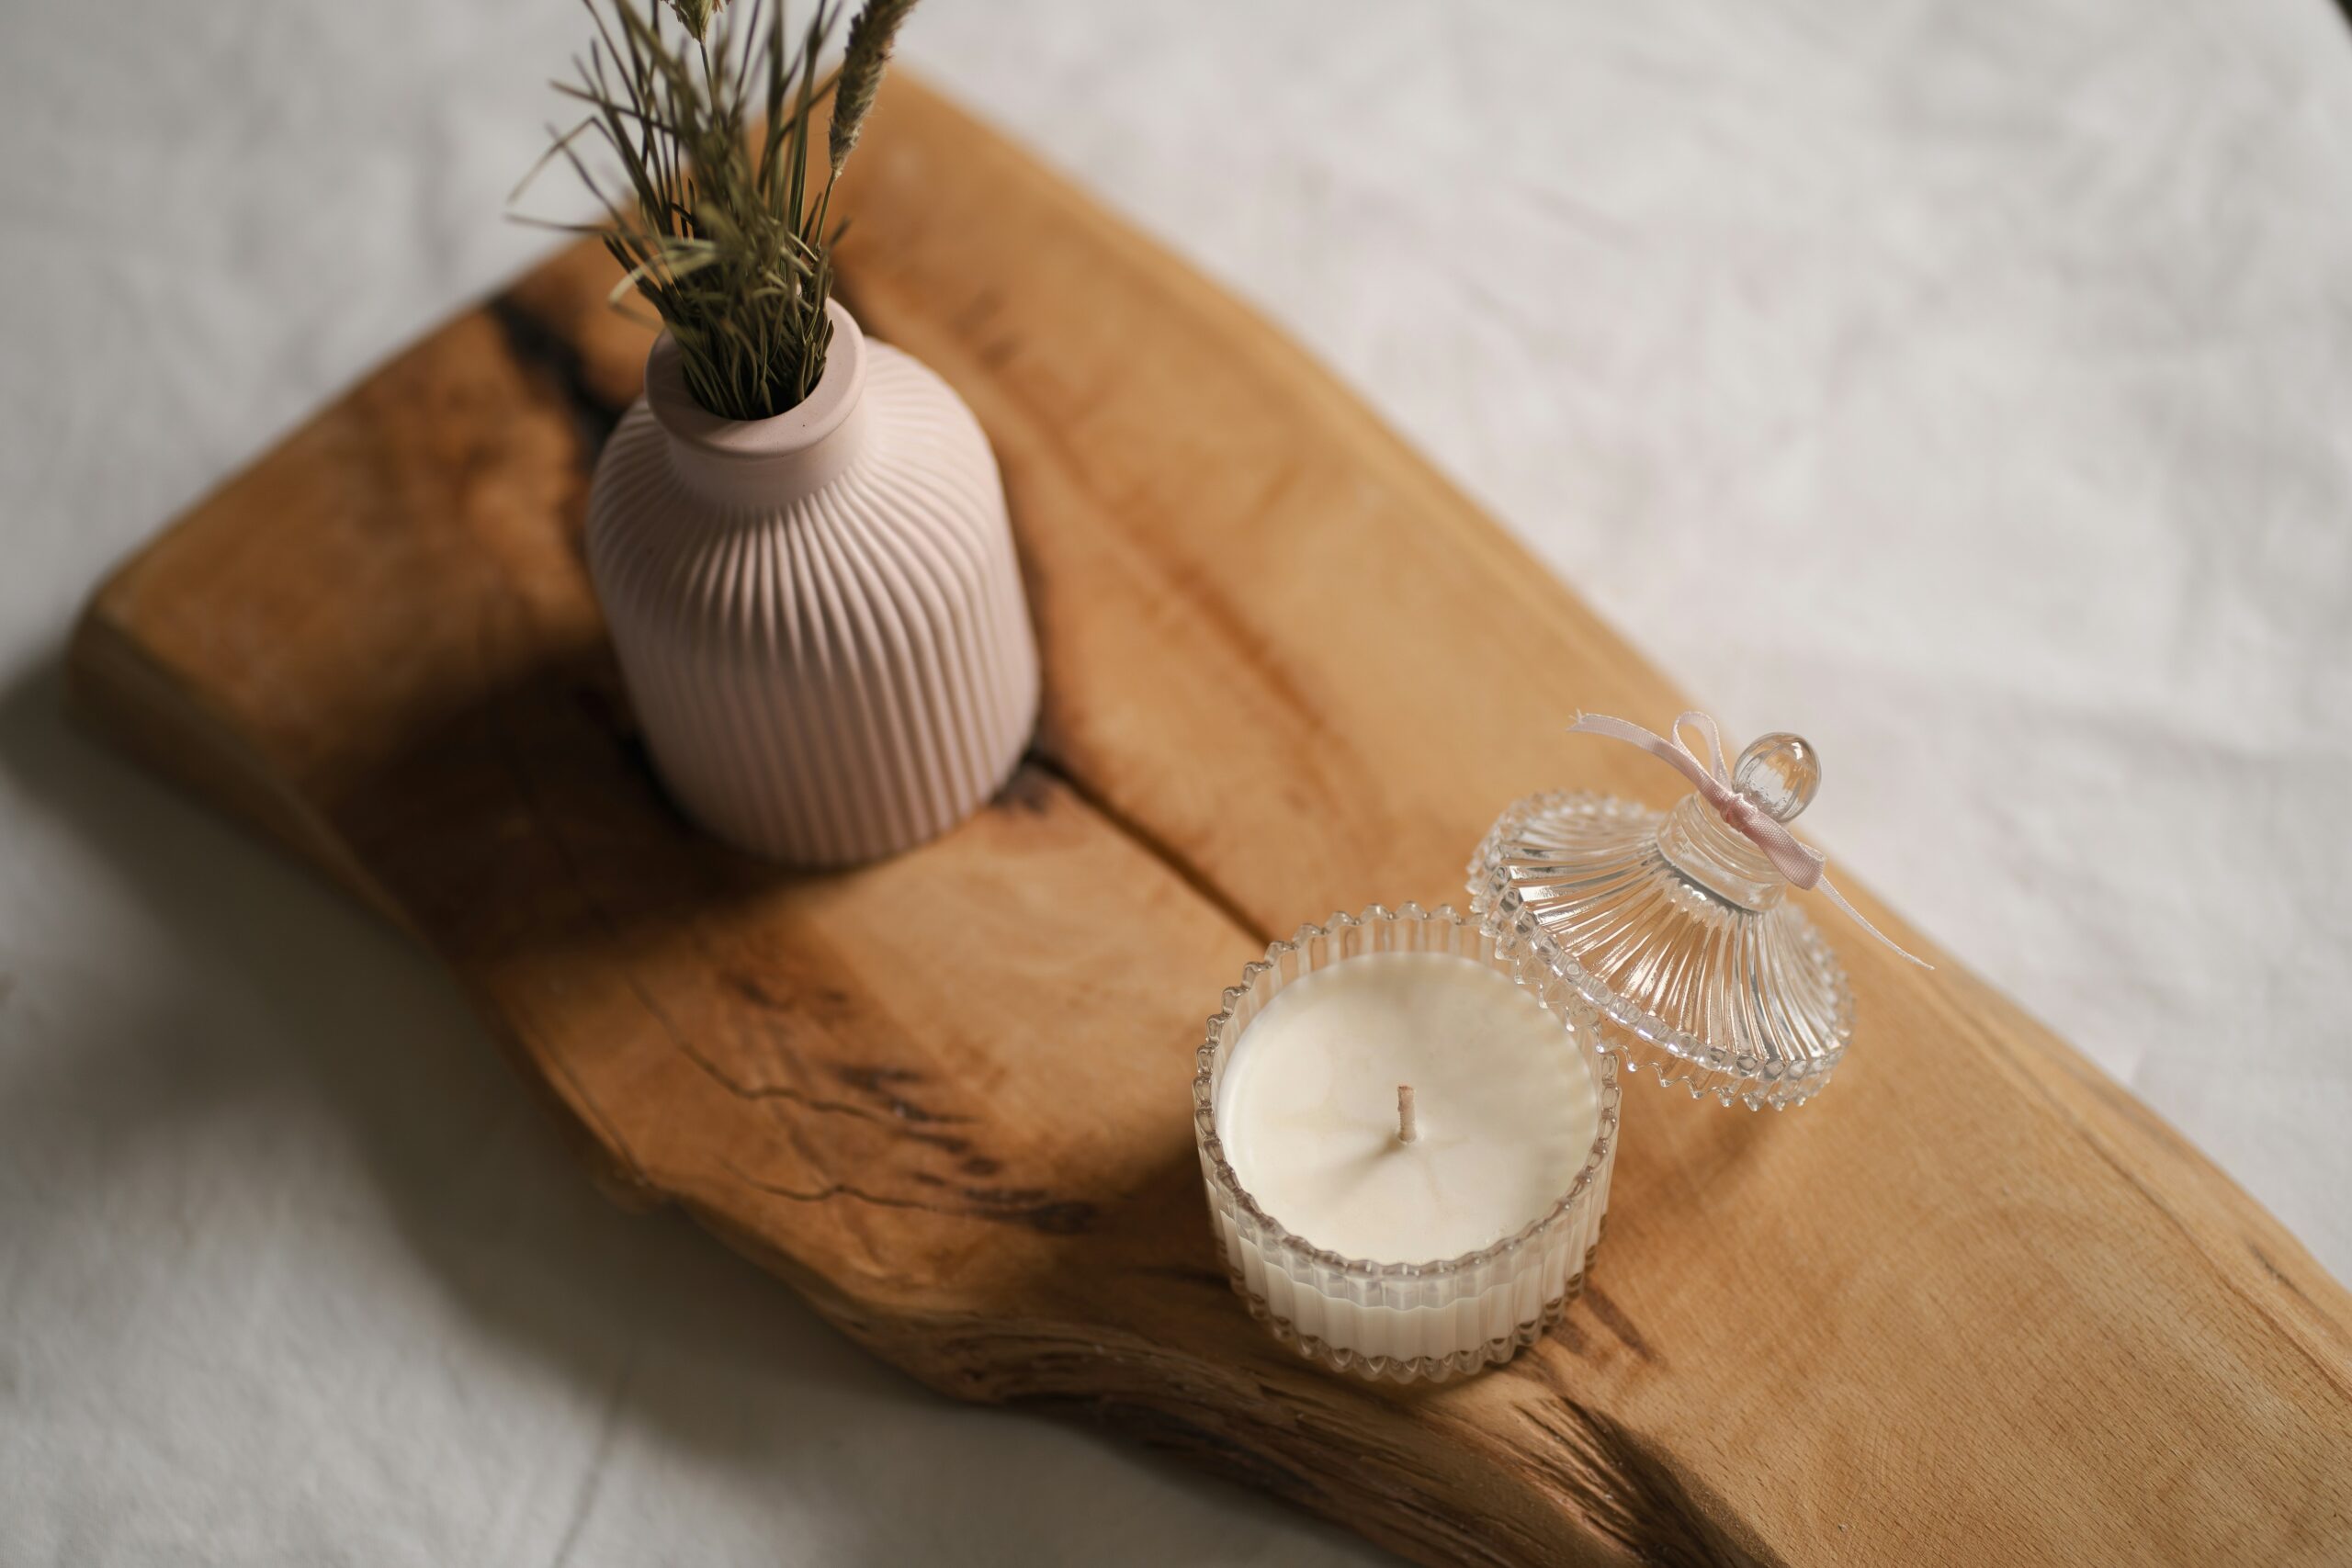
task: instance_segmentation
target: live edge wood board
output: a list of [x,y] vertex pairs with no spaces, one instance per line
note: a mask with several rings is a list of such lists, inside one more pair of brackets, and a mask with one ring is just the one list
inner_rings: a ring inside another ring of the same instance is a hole
[[[743,862],[694,835],[662,801],[633,732],[577,547],[587,476],[600,439],[638,388],[646,335],[603,308],[612,268],[593,248],[569,250],[392,362],[171,528],[101,588],[70,653],[78,701],[122,743],[292,846],[444,956],[610,1192],[632,1206],[673,1202],[786,1280],[855,1341],[956,1398],[1015,1403],[1106,1423],[1432,1562],[2284,1562],[2352,1560],[2352,1301],[2275,1222],[2126,1094],[1960,965],[1916,972],[1831,922],[1858,990],[1862,1038],[1824,1100],[1788,1115],[1718,1110],[1630,1084],[1610,1225],[1589,1288],[1556,1332],[1499,1373],[1433,1390],[1368,1386],[1317,1373],[1252,1325],[1213,1257],[1187,1118],[1190,1058],[1218,992],[1273,934],[1367,901],[1457,900],[1465,855],[1499,807],[1538,786],[1589,785],[1663,803],[1670,778],[1632,751],[1559,739],[1574,706],[1662,720],[1682,699],[1599,619],[1268,324],[903,73],[849,176],[843,292],[870,331],[929,362],[970,400],[1001,457],[1048,675],[1035,752],[989,810],[939,843],[850,875],[791,876]],[[1933,942],[1860,892],[1867,915],[1916,952]]]

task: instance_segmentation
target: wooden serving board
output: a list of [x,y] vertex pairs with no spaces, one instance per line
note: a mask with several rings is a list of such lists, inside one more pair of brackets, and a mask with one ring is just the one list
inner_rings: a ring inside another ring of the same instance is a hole
[[[936,367],[975,407],[1001,457],[1049,676],[1035,754],[990,809],[939,843],[855,874],[797,877],[742,861],[693,834],[662,801],[632,731],[577,547],[591,458],[639,380],[646,337],[603,308],[612,269],[593,248],[571,249],[390,364],[180,522],[102,587],[70,655],[85,709],[137,752],[290,844],[444,956],[617,1199],[677,1205],[788,1281],[855,1341],[955,1397],[1037,1405],[1113,1425],[1433,1562],[2341,1562],[2352,1556],[2352,1302],[2269,1217],[2117,1087],[1963,968],[1915,972],[1832,921],[1859,992],[1861,1042],[1822,1101],[1787,1116],[1722,1111],[1629,1085],[1611,1224],[1589,1289],[1556,1332],[1500,1373],[1437,1389],[1368,1386],[1318,1373],[1252,1325],[1213,1256],[1188,1121],[1188,1077],[1204,1016],[1272,934],[1365,902],[1458,899],[1465,855],[1499,807],[1535,787],[1580,784],[1664,803],[1671,777],[1632,751],[1559,739],[1572,705],[1662,721],[1682,699],[1577,601],[1268,325],[960,111],[900,73],[850,177],[844,292],[869,329]],[[1868,916],[1916,951],[1933,945],[1861,894]]]

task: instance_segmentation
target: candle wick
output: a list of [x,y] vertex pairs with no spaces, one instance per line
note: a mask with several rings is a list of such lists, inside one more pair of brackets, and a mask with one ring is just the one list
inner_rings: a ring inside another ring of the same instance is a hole
[[1415,1102],[1415,1092],[1411,1085],[1399,1085],[1397,1089],[1398,1137],[1400,1143],[1409,1144],[1415,1141],[1417,1134]]

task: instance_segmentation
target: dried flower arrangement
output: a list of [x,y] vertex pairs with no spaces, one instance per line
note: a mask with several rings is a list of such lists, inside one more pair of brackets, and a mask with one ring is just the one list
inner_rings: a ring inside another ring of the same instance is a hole
[[[831,332],[826,308],[831,287],[830,197],[877,94],[897,31],[916,0],[867,0],[850,25],[841,70],[829,86],[819,83],[819,59],[843,8],[838,0],[821,0],[796,40],[787,27],[783,0],[750,0],[740,17],[720,0],[584,0],[598,34],[560,93],[588,106],[586,118],[554,141],[524,186],[558,156],[568,163],[607,214],[601,221],[549,226],[598,236],[626,270],[614,302],[634,290],[649,301],[678,344],[689,390],[710,412],[736,421],[773,417],[805,400],[821,377]],[[617,159],[627,189],[610,195],[577,143],[593,135]],[[811,125],[815,107],[831,98],[820,180],[812,176]]]

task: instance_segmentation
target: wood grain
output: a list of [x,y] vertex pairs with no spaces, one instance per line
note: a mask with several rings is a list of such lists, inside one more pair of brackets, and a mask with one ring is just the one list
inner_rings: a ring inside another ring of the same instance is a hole
[[[939,368],[980,414],[1002,460],[1047,666],[1047,712],[1033,760],[982,817],[933,846],[853,874],[800,878],[741,862],[690,834],[660,797],[632,732],[576,547],[588,462],[637,383],[646,339],[601,308],[609,265],[571,250],[386,367],[160,537],[100,589],[71,651],[82,705],[123,742],[294,847],[440,953],[616,1198],[675,1204],[784,1277],[858,1342],[956,1397],[1026,1403],[1110,1424],[1433,1562],[2340,1562],[2352,1556],[2352,1302],[2275,1222],[2081,1057],[1959,967],[1923,976],[1846,937],[1863,1034],[1828,1096],[1786,1116],[1723,1111],[1634,1085],[1595,1283],[1556,1333],[1500,1373],[1438,1391],[1371,1388],[1317,1374],[1250,1325],[1212,1255],[1186,1119],[1190,1051],[1218,992],[1270,934],[1363,902],[1458,899],[1464,858],[1497,809],[1533,787],[1581,784],[1664,801],[1662,769],[1556,737],[1574,706],[1659,716],[1681,698],[1565,589],[1268,325],[920,84],[896,75],[852,177],[843,288],[869,331]],[[1861,893],[1867,914],[1916,951],[1933,944]]]

